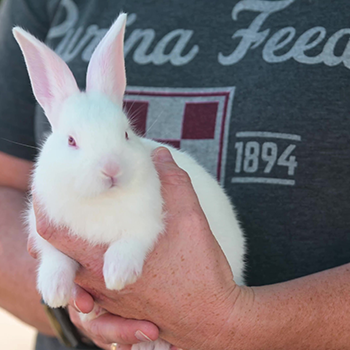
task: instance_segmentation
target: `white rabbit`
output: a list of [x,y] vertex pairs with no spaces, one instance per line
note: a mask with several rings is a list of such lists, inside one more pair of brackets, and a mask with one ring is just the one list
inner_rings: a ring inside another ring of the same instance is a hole
[[[120,290],[140,277],[146,256],[152,249],[159,235],[164,229],[164,216],[162,209],[161,185],[151,158],[151,152],[162,144],[138,136],[132,129],[128,119],[122,109],[122,102],[126,84],[123,51],[123,45],[126,15],[121,13],[95,50],[88,66],[86,92],[80,92],[73,75],[64,61],[45,45],[21,28],[13,28],[14,35],[23,52],[35,97],[44,110],[53,130],[44,144],[38,158],[33,176],[33,184],[38,201],[50,221],[55,225],[68,227],[72,235],[82,237],[92,244],[104,243],[110,245],[104,256],[103,274],[107,289]],[[244,253],[244,237],[237,221],[230,201],[216,181],[190,156],[166,145],[162,145],[169,148],[177,164],[188,172],[212,231],[226,255],[237,283],[243,285]],[[30,234],[40,255],[37,286],[45,302],[52,307],[67,306],[78,264],[52,246],[37,234],[33,207],[29,206],[28,217]],[[153,343],[133,345],[133,349],[169,349],[169,344],[160,340]]]

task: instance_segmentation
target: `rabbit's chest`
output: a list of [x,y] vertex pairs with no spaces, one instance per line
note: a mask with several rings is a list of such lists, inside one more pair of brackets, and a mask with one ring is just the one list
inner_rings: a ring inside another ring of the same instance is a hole
[[159,194],[159,199],[154,201],[152,206],[141,195],[138,201],[133,198],[125,198],[122,200],[109,201],[106,203],[94,205],[77,205],[74,210],[67,211],[64,216],[64,225],[68,226],[73,234],[83,238],[94,244],[108,244],[116,241],[122,238],[131,237],[138,239],[143,238],[152,232],[152,236],[159,234],[162,230],[163,226],[162,201]]

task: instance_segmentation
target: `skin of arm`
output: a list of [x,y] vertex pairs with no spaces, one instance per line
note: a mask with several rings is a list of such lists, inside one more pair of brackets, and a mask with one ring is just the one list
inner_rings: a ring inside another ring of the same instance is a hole
[[238,320],[241,322],[235,338],[237,349],[315,349],[319,350],[328,349],[350,349],[350,300],[349,296],[350,280],[350,263],[342,266],[290,281],[269,286],[255,287],[245,290],[237,301],[231,322],[232,329],[237,328]]
[[27,236],[25,230],[23,216],[25,205],[26,192],[28,188],[30,172],[32,167],[32,163],[28,161],[16,158],[0,152],[0,278],[1,282],[0,287],[0,306],[25,322],[36,328],[42,333],[53,336],[53,334],[47,318],[40,303],[40,296],[36,290],[35,279],[37,263],[27,252]]
[[155,162],[163,187],[163,194],[168,214],[167,231],[161,238],[145,263],[143,274],[137,282],[120,292],[106,290],[101,273],[105,247],[92,247],[71,237],[65,231],[55,232],[42,217],[38,217],[39,233],[52,244],[81,263],[82,267],[75,281],[91,294],[97,303],[111,312],[127,318],[148,319],[160,327],[160,336],[178,347],[185,349],[209,350],[240,349],[244,350],[291,349],[350,349],[350,304],[349,300],[350,278],[350,266],[346,265],[284,283],[260,287],[238,287],[232,280],[232,274],[221,250],[212,236],[196,197],[187,174],[178,168],[167,151],[163,149],[155,153]]

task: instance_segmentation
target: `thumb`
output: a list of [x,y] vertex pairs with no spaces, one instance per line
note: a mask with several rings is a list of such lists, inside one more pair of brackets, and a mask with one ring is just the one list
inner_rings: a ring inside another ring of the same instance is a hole
[[176,164],[172,155],[168,149],[164,147],[159,147],[153,151],[153,161],[159,176],[162,186],[170,189],[172,186],[172,191],[176,192],[176,187],[185,187],[188,191],[192,190],[194,192],[192,187],[191,180],[188,174]]
[[153,158],[156,169],[161,180],[162,184],[176,185],[190,185],[191,181],[187,173],[176,164],[170,152],[167,148],[163,147],[158,147],[153,153]]
[[192,212],[194,208],[201,208],[196,194],[192,185],[190,177],[187,172],[179,167],[175,162],[169,150],[164,147],[158,147],[153,153],[153,159],[156,170],[157,170],[162,187],[162,196],[165,203],[165,210],[173,214],[188,213]]

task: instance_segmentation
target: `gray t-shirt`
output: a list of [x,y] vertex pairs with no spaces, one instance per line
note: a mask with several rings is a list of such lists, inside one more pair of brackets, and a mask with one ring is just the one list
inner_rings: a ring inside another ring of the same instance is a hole
[[87,63],[93,49],[121,10],[129,13],[125,42],[125,51],[128,86],[125,98],[126,111],[137,120],[137,127],[148,137],[168,142],[191,153],[221,182],[236,208],[248,241],[247,280],[249,285],[264,285],[288,280],[344,264],[350,261],[350,85],[350,49],[349,0],[311,0],[189,1],[133,0],[127,1],[103,0],[5,0],[0,25],[0,150],[24,159],[33,159],[37,150],[17,144],[38,145],[49,126],[40,109],[36,107],[21,54],[9,30],[14,24],[23,26],[53,48],[70,65],[80,87],[84,88]]

